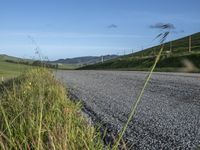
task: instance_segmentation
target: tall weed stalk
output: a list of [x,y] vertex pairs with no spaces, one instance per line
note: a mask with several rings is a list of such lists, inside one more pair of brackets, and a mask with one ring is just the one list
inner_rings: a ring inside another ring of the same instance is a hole
[[[117,140],[112,149],[115,150],[117,149],[119,145],[122,140],[122,138],[124,134],[128,127],[128,125],[134,116],[138,106],[141,100],[145,90],[149,82],[158,62],[159,61],[164,48],[164,44],[163,44],[165,40],[169,34],[171,32],[167,31],[165,32],[161,33],[156,37],[157,38],[155,39],[160,38],[161,49],[160,50],[150,71],[149,74],[148,74],[141,91],[140,91],[139,95],[136,100],[136,101],[133,105],[127,121],[122,129],[122,131],[121,131]],[[163,29],[165,29],[169,29],[165,26],[166,28]],[[161,29],[162,29],[164,28],[162,26]]]

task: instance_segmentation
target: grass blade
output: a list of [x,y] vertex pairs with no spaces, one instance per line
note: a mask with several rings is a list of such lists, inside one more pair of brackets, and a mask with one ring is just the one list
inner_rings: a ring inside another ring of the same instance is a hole
[[136,101],[132,107],[131,112],[125,125],[122,130],[122,131],[119,135],[119,137],[116,143],[113,148],[113,150],[117,149],[118,146],[127,128],[129,123],[133,117],[135,113],[139,103],[140,102],[144,92],[149,81],[158,62],[162,53],[163,49],[164,49],[164,45],[163,44],[160,50],[158,55],[157,56],[153,66],[152,66],[151,70],[148,75],[143,87]]

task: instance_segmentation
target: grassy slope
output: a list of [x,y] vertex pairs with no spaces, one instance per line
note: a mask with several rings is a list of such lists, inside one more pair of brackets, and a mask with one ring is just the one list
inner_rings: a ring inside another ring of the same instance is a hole
[[80,112],[80,104],[71,102],[66,95],[66,90],[59,82],[55,80],[52,74],[48,70],[42,69],[33,69],[35,70],[30,70],[14,80],[0,84],[0,123],[0,149],[35,149],[46,150],[50,149],[67,150],[89,149],[93,150],[105,148],[100,139],[100,136],[93,127],[89,126],[83,117]]
[[[168,54],[167,53],[170,49],[170,42],[166,43],[165,44],[164,52],[163,53],[161,59],[158,64],[157,66],[157,70],[162,71],[176,71],[183,67],[185,67],[185,65],[182,60],[188,60],[192,63],[198,68],[200,68],[200,33],[199,33],[192,35],[192,52],[189,53],[188,50],[189,41],[189,37],[184,37],[184,38],[173,41],[172,42],[172,53]],[[94,64],[96,65],[91,65],[80,68],[81,69],[111,69],[132,70],[149,70],[153,63],[157,54],[161,47],[160,46],[156,46],[151,48],[131,54],[115,59],[102,63]]]

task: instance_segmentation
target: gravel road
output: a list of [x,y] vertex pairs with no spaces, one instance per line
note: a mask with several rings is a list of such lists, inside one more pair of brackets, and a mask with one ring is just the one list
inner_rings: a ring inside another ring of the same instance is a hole
[[[129,142],[133,144],[133,149],[191,149],[196,149],[200,144],[200,74],[169,73],[155,73],[147,87],[137,110],[136,114],[129,125],[125,138],[129,140]],[[136,99],[144,83],[147,73],[143,72],[109,71],[59,71],[55,73],[56,77],[66,85],[74,95],[84,102],[88,110],[92,111],[95,116],[104,122],[110,124],[115,129],[120,130],[125,123],[132,106]]]

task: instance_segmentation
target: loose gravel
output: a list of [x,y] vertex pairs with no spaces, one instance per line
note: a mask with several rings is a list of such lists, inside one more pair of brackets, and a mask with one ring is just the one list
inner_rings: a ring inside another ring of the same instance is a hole
[[[200,74],[169,73],[154,73],[147,87],[134,117],[129,125],[124,138],[128,140],[133,145],[132,149],[149,149],[153,150],[162,149],[197,149],[200,145]],[[63,82],[78,99],[82,100],[89,111],[88,113],[94,116],[104,122],[112,126],[113,129],[120,130],[126,122],[132,106],[136,99],[144,83],[147,73],[143,72],[123,71],[57,71],[55,74],[58,79]]]

